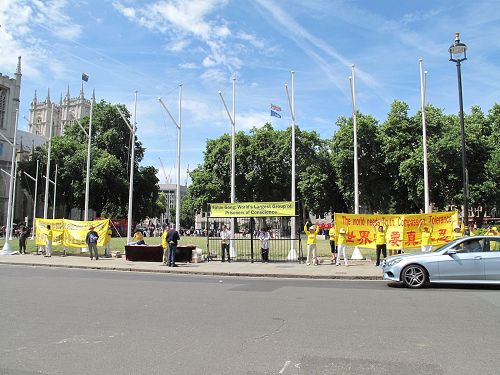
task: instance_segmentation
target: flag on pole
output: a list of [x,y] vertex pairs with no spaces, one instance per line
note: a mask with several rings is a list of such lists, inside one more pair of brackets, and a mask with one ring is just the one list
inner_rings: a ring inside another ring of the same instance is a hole
[[273,117],[281,118],[281,115],[277,112],[271,109],[270,117],[271,116],[275,116]]
[[82,73],[82,81],[88,82],[89,77],[86,73]]
[[276,111],[281,112],[282,108],[281,110],[281,107],[273,104],[271,104],[271,110],[272,110]]

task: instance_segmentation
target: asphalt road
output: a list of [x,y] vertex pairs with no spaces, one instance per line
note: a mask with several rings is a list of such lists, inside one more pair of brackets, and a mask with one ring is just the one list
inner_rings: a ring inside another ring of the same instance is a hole
[[0,374],[252,374],[498,374],[500,365],[500,288],[433,287],[422,290],[409,290],[378,281],[301,280],[198,277],[68,269],[50,269],[0,265]]

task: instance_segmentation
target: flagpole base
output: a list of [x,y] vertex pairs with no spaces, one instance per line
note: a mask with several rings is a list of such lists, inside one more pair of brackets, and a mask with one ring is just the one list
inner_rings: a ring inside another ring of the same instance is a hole
[[6,240],[2,249],[0,252],[0,256],[9,255],[14,255],[19,252],[17,250],[13,250],[10,244],[9,240]]
[[364,258],[358,246],[357,245],[354,249],[354,250],[350,259],[353,260],[363,260]]

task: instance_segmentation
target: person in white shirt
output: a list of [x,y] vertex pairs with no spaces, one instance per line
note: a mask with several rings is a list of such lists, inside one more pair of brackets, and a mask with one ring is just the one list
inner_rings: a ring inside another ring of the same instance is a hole
[[225,263],[225,254],[227,251],[227,257],[229,263],[230,261],[230,255],[229,244],[231,237],[231,232],[227,227],[225,224],[220,234],[221,240],[221,261]]
[[259,234],[259,238],[261,245],[261,258],[263,263],[268,263],[269,259],[269,241],[271,238],[271,236],[268,228],[265,228],[267,229],[261,231]]

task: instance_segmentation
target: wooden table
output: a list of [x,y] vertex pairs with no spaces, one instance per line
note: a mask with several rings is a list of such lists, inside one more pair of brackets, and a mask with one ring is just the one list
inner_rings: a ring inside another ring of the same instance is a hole
[[[163,262],[163,248],[159,245],[125,245],[125,252],[126,260],[133,261]],[[193,245],[178,245],[175,256],[175,262],[185,262],[190,263],[192,260],[192,252],[196,247]]]

